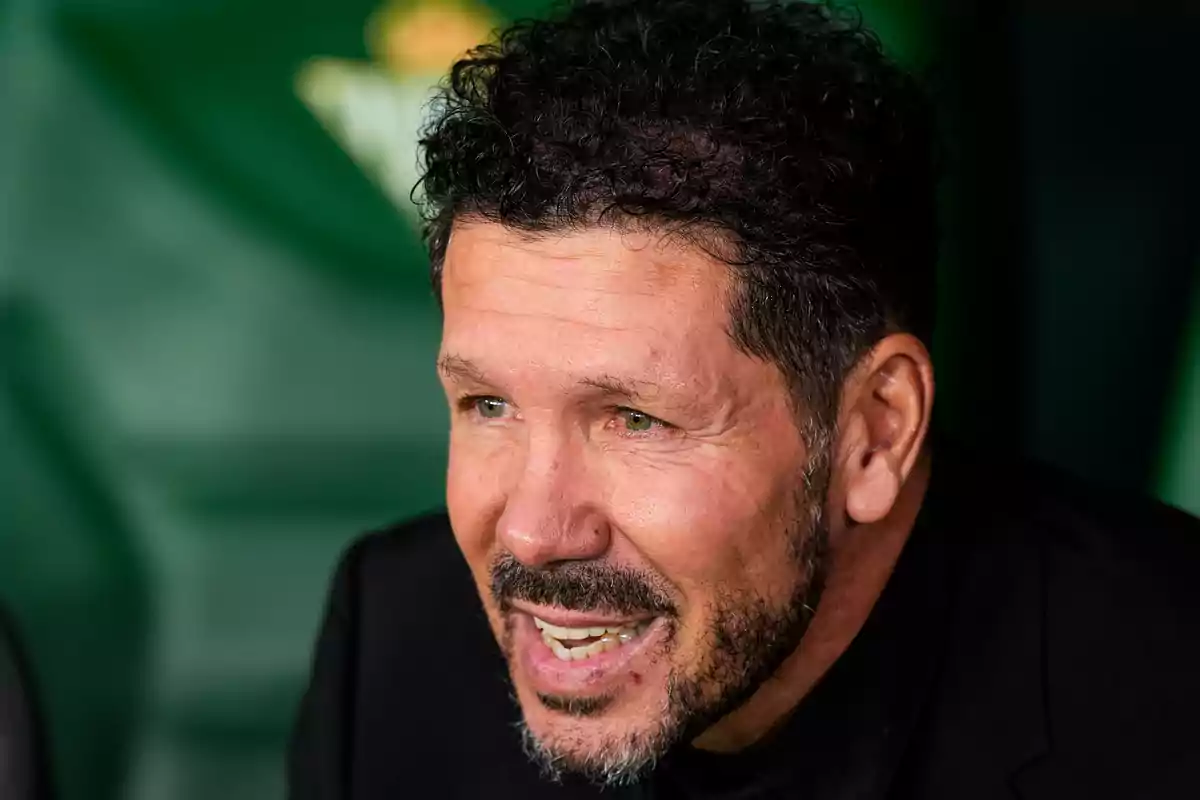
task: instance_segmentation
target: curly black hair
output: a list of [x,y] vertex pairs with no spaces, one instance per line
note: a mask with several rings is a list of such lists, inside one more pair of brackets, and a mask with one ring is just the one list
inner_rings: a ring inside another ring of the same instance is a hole
[[762,3],[745,0],[576,0],[548,19],[518,22],[456,63],[434,102],[432,120],[422,134],[422,199],[434,288],[440,298],[441,268],[453,220],[479,218],[529,232],[569,230],[594,225],[645,226],[686,237],[736,270],[738,288],[730,302],[731,336],[744,351],[777,363],[808,418],[827,433],[834,422],[842,382],[856,361],[886,333],[906,330],[930,342],[936,254],[936,140],[933,108],[918,82],[884,55],[878,38],[862,25],[860,16],[820,2]]

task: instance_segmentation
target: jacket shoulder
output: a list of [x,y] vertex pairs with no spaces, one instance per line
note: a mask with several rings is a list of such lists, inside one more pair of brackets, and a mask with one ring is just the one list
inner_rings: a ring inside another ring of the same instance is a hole
[[355,572],[360,585],[365,586],[378,582],[387,583],[397,590],[412,589],[414,581],[420,582],[420,588],[429,588],[444,584],[448,573],[466,573],[466,568],[456,544],[447,514],[440,510],[372,530],[358,537],[347,549],[342,559],[344,566]]
[[352,633],[356,639],[361,635],[363,625],[377,607],[409,610],[442,606],[449,599],[461,598],[472,595],[469,573],[455,542],[448,517],[443,511],[435,511],[412,519],[371,530],[353,540],[339,558],[331,584],[326,610],[327,621],[339,621],[346,626],[353,620]]
[[1200,587],[1191,574],[1200,562],[1200,523],[1188,515],[1132,493],[1093,488],[1043,465],[978,456],[963,450],[935,452],[931,512],[953,555],[954,575],[946,657],[914,765],[926,797],[1009,797],[1013,786],[1029,799],[1142,797],[1153,800],[1195,795],[1196,785],[1186,754],[1200,752],[1200,739],[1193,722],[1200,713],[1200,694],[1194,676],[1200,673]]
[[[1049,470],[1034,471],[1036,486],[1028,492],[1030,516],[1047,554],[1050,581],[1089,585],[1104,583],[1115,614],[1120,618],[1124,607],[1134,614],[1147,604],[1170,617],[1184,617],[1179,623],[1200,625],[1200,619],[1193,613],[1200,609],[1200,582],[1195,580],[1195,571],[1200,562],[1200,519],[1135,492],[1112,491],[1086,485]],[[1152,620],[1140,619],[1142,628]]]
[[[348,548],[339,567],[334,594],[340,596],[353,623],[354,636],[365,664],[377,659],[393,662],[406,673],[416,671],[431,663],[429,659],[409,660],[405,654],[431,647],[444,640],[449,626],[457,632],[455,641],[478,654],[496,649],[472,575],[457,545],[446,513],[437,512],[365,533]],[[436,680],[437,675],[422,676]]]
[[1193,722],[1200,713],[1200,693],[1195,676],[1200,674],[1200,584],[1194,574],[1200,563],[1200,522],[1183,512],[1134,493],[1107,491],[1083,485],[1059,475],[1041,473],[1029,507],[1032,532],[1040,538],[1044,575],[1044,654],[1045,700],[1053,757],[1024,777],[1028,789],[1040,778],[1052,785],[1087,785],[1093,797],[1139,796],[1153,798],[1179,796],[1193,779],[1184,780],[1186,762],[1200,752],[1200,739]]

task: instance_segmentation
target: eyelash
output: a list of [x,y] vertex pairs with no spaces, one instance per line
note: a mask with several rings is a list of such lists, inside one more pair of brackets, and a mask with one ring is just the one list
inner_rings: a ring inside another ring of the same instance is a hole
[[615,406],[610,408],[611,413],[615,416],[620,417],[626,417],[626,423],[628,424],[628,415],[636,415],[647,418],[651,423],[651,427],[644,431],[635,431],[627,430],[621,433],[625,435],[647,434],[656,429],[665,431],[672,430],[674,426],[654,416],[636,409],[623,406]]
[[457,407],[460,412],[470,414],[477,414],[479,403],[483,401],[495,401],[499,403],[507,404],[507,401],[497,396],[489,395],[468,395],[460,398],[457,402]]
[[[635,415],[645,418],[651,422],[651,427],[643,431],[626,430],[619,434],[632,438],[638,438],[638,434],[648,434],[655,430],[670,431],[677,430],[675,426],[655,416],[637,409],[625,406],[610,406],[606,410],[615,417],[625,417],[628,425],[628,416]],[[468,395],[460,398],[457,402],[457,406],[460,412],[475,415],[484,421],[488,420],[477,413],[480,401],[494,401],[505,404],[509,402],[500,397],[492,395]]]

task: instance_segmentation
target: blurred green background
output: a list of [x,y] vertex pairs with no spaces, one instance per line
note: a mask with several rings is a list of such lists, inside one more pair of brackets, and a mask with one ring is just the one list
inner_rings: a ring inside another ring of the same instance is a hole
[[[542,2],[307,0],[4,0],[0,10],[0,604],[12,614],[27,648],[47,720],[56,782],[66,800],[281,799],[282,755],[332,563],[351,536],[442,503],[444,411],[431,364],[440,327],[407,194],[423,97],[462,36],[543,9]],[[1119,490],[1148,492],[1200,514],[1200,167],[1194,87],[1200,16],[1173,2],[1114,12],[1074,3],[952,3],[873,0],[862,11],[899,58],[931,74],[953,136],[938,340],[940,424],[981,446],[1025,451]]]

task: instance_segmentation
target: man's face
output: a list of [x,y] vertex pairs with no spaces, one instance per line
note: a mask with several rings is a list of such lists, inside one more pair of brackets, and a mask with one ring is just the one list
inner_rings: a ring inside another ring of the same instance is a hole
[[681,738],[693,736],[747,699],[798,644],[820,589],[822,472],[805,448],[784,381],[776,367],[738,351],[727,333],[728,269],[697,250],[651,235],[599,230],[534,238],[482,221],[456,226],[447,251],[443,279],[444,328],[439,367],[451,407],[452,425],[447,497],[451,523],[509,664],[531,751],[545,764],[613,783],[632,778]]

